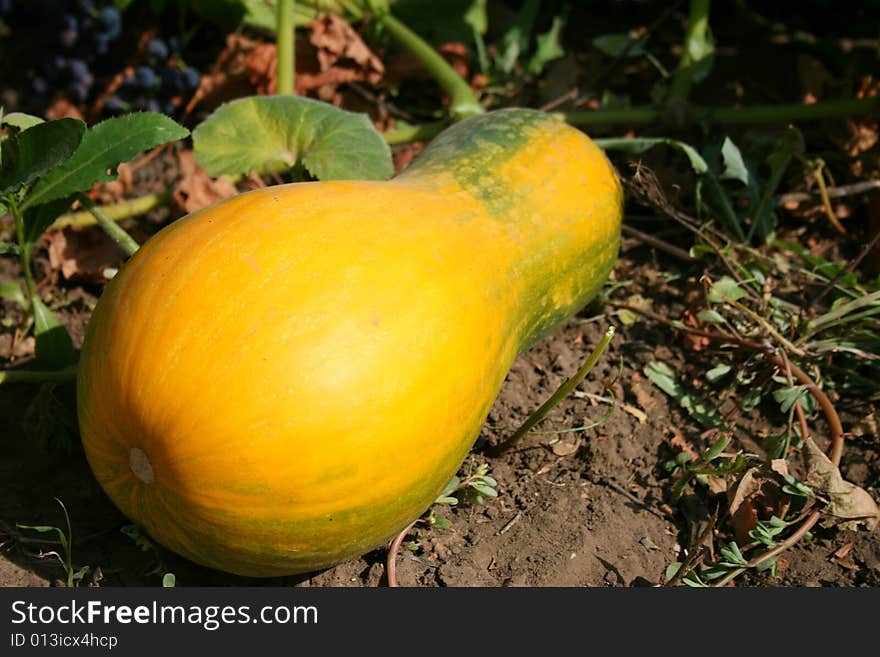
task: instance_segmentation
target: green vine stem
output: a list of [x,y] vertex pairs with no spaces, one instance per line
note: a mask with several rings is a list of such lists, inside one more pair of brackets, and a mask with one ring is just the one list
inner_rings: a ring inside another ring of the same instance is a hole
[[73,366],[64,369],[49,371],[25,370],[0,370],[0,384],[11,383],[64,383],[76,380],[77,372],[77,367]]
[[691,0],[686,34],[682,54],[670,84],[669,99],[675,101],[685,101],[689,95],[693,82],[693,70],[697,61],[693,55],[709,37],[709,23],[708,19],[710,0]]
[[277,23],[277,63],[276,94],[290,95],[294,93],[295,59],[295,35],[294,18],[295,4],[294,0],[278,0],[276,17]]
[[20,258],[26,287],[28,294],[29,302],[33,307],[33,300],[36,295],[36,289],[34,284],[32,271],[30,263],[30,255],[31,249],[27,246],[25,238],[24,223],[23,215],[19,206],[15,199],[9,199],[8,203],[14,219],[16,233],[19,249]]
[[578,371],[563,383],[543,405],[538,409],[507,439],[486,450],[487,455],[497,456],[507,451],[513,447],[547,415],[559,402],[570,394],[585,378],[593,368],[612,340],[615,330],[612,325],[606,331],[590,355]]
[[[114,204],[100,207],[102,211],[111,221],[118,221],[125,218],[141,215],[168,204],[174,199],[171,191],[158,193],[150,194]],[[76,227],[83,227],[97,225],[97,220],[91,211],[86,210],[63,214],[50,226],[49,230],[58,230],[69,226]]]
[[432,46],[387,11],[376,15],[377,19],[394,38],[420,61],[432,76],[450,96],[450,115],[456,120],[484,112],[484,108],[479,103],[470,86]]
[[80,201],[94,216],[98,224],[129,257],[135,254],[140,248],[139,244],[120,226],[111,218],[106,215],[103,210],[99,207],[84,193],[79,193],[78,198]]
[[[865,115],[880,110],[880,95],[867,98],[823,101],[811,104],[796,103],[779,105],[743,107],[743,108],[687,106],[683,117],[686,122],[712,124],[744,124],[783,123],[818,120],[841,117]],[[571,124],[578,127],[593,125],[640,125],[661,123],[669,117],[669,112],[661,107],[644,107],[625,110],[610,110],[578,111],[558,114]]]

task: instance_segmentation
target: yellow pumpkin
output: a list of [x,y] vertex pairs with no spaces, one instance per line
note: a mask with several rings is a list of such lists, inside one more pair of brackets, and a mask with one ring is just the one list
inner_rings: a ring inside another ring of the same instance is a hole
[[603,284],[617,256],[622,209],[621,186],[605,155],[583,134],[544,112],[511,108],[467,119],[439,135],[406,172],[387,182],[345,181],[289,184],[242,194],[176,221],[149,240],[105,289],[88,326],[78,377],[78,410],[84,448],[95,476],[117,506],[161,544],[201,564],[241,575],[270,576],[311,571],[352,558],[382,544],[426,510],[466,457],[517,354],[583,306]]

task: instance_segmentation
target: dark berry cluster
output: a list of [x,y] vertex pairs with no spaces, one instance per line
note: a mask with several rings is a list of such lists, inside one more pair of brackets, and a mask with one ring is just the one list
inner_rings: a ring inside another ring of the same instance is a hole
[[33,94],[32,105],[44,105],[50,100],[49,95],[56,90],[62,91],[75,104],[83,103],[90,97],[98,74],[106,67],[106,58],[115,42],[122,36],[122,16],[118,9],[111,4],[99,6],[91,0],[70,0],[62,2],[41,2],[37,0],[1,0],[8,8],[8,21],[13,26],[35,24],[41,25],[49,41],[49,51],[36,66],[31,82]]
[[177,37],[171,37],[166,41],[156,37],[147,43],[145,50],[147,62],[135,68],[115,94],[108,97],[104,104],[105,111],[112,114],[138,109],[173,114],[179,109],[181,97],[191,94],[198,86],[200,81],[200,74],[194,67],[184,65],[181,55],[181,40]]
[[122,71],[125,59],[133,54],[139,63],[103,102],[103,112],[108,115],[140,110],[146,110],[174,114],[181,108],[184,99],[198,87],[201,76],[196,69],[185,64],[182,57],[183,41],[179,36],[152,39],[140,54],[123,47],[123,16],[110,0],[0,0],[0,22],[4,22],[14,30],[37,31],[45,42],[29,76],[31,91],[25,102],[28,111],[42,112],[60,92],[76,106],[94,102],[112,79]]

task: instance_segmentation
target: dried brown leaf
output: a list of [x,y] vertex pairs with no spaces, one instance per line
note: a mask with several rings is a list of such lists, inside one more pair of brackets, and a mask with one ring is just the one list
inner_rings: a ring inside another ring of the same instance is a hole
[[789,507],[789,496],[783,492],[777,473],[764,466],[756,466],[745,471],[737,482],[728,492],[729,506],[732,527],[738,544],[744,545],[750,542],[749,532],[755,528],[759,520],[766,521],[775,516],[783,519]]
[[631,382],[630,389],[635,399],[637,404],[643,411],[650,412],[653,407],[657,405],[657,401],[648,390],[646,390],[640,382]]
[[786,459],[773,459],[770,463],[770,467],[772,471],[784,477],[789,474],[788,465]]
[[105,270],[119,267],[124,261],[124,254],[118,245],[114,242],[101,230],[94,228],[83,228],[67,227],[62,230],[47,232],[45,238],[47,243],[50,266],[55,270],[59,270],[65,279],[101,283],[106,282]]
[[868,492],[852,483],[845,481],[837,468],[809,436],[804,439],[804,457],[807,473],[805,480],[808,485],[825,494],[829,499],[829,503],[825,508],[826,513],[846,528],[855,529],[861,523],[869,530],[874,530],[880,523],[880,508]]
[[384,74],[385,70],[381,60],[368,48],[359,35],[345,20],[333,14],[326,14],[323,18],[313,21],[309,26],[311,30],[310,42],[318,49],[317,58],[322,72],[335,68],[353,68],[363,80],[371,84],[379,84]]
[[187,150],[179,152],[179,163],[180,179],[174,192],[175,201],[185,211],[189,213],[199,210],[218,201],[235,195],[239,192],[232,183],[224,177],[213,179],[195,161],[192,151]]

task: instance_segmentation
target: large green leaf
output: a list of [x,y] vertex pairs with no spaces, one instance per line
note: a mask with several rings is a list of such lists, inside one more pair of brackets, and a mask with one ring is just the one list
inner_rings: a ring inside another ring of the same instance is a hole
[[242,98],[223,105],[193,131],[194,153],[197,161],[211,176],[242,174],[254,171],[269,171],[290,168],[301,162],[313,176],[321,180],[388,179],[394,172],[389,146],[373,126],[366,115],[344,111],[326,103],[295,96],[263,96]]
[[167,142],[184,138],[190,133],[170,118],[162,114],[151,112],[142,112],[108,119],[92,127],[85,135],[79,147],[70,159],[53,170],[36,184],[21,206],[27,208],[86,191],[96,182],[115,180],[118,165],[128,161],[141,152]]
[[3,165],[0,171],[0,195],[5,195],[18,190],[57,167],[71,156],[80,144],[85,130],[85,124],[78,120],[66,118],[58,120],[34,124],[3,142]]

